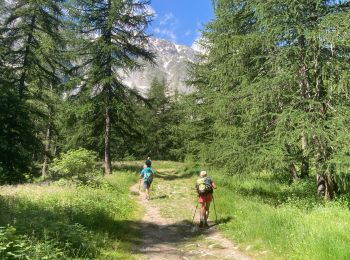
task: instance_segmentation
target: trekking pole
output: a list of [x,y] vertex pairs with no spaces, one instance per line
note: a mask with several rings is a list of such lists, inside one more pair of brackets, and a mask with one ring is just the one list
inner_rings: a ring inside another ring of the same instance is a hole
[[213,203],[215,215],[216,220],[216,224],[218,224],[217,215],[215,204],[214,196],[212,196],[213,198]]
[[197,209],[199,204],[197,202],[197,206],[196,206],[194,214],[192,220],[192,224],[193,226],[195,216],[196,214]]

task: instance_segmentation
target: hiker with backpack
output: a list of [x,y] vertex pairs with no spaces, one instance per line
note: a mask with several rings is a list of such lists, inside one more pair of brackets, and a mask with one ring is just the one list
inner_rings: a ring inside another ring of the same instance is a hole
[[215,184],[209,176],[208,176],[206,171],[201,171],[200,173],[200,177],[196,182],[196,188],[198,195],[198,201],[201,205],[200,212],[200,222],[199,227],[208,227],[208,225],[207,220],[208,220],[210,204],[213,199],[213,189],[217,188]]
[[146,194],[146,199],[149,200],[150,198],[150,192],[149,192],[151,184],[153,180],[154,172],[152,168],[151,167],[151,161],[149,160],[147,160],[145,164],[143,169],[140,174],[140,184],[143,178],[143,184]]

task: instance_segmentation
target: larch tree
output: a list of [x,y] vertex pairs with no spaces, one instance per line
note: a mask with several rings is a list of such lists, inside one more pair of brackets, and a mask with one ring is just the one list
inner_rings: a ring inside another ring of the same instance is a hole
[[193,67],[193,82],[197,86],[199,98],[195,107],[199,112],[204,105],[207,112],[197,115],[197,121],[209,116],[211,120],[211,139],[206,139],[207,152],[205,156],[217,164],[226,165],[232,172],[286,169],[293,180],[308,175],[311,162],[316,170],[318,192],[329,198],[333,195],[333,175],[331,166],[337,154],[349,145],[346,137],[341,144],[337,137],[346,135],[348,107],[348,92],[349,50],[346,41],[341,40],[340,34],[349,34],[349,28],[343,23],[335,22],[349,16],[349,1],[308,1],[304,2],[276,0],[266,1],[251,1],[217,0],[215,4],[215,19],[207,25],[204,35],[208,52],[204,60]]

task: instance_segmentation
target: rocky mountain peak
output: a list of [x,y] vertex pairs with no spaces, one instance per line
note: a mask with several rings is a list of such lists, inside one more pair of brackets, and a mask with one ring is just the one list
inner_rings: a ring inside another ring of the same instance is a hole
[[154,78],[165,79],[168,87],[168,94],[173,94],[176,90],[180,93],[191,93],[192,87],[187,85],[186,82],[188,73],[189,63],[195,61],[196,56],[200,53],[190,47],[176,44],[162,39],[150,38],[149,43],[149,50],[153,52],[156,56],[155,60],[156,66],[148,63],[143,63],[143,68],[140,70],[131,72],[124,75],[124,83],[130,87],[135,88],[141,93],[145,95],[149,90],[151,83]]

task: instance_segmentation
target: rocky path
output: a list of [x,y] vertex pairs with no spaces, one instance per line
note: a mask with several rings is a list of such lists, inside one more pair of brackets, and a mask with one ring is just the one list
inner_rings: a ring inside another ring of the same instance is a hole
[[[199,229],[196,225],[192,225],[191,220],[192,215],[195,209],[195,204],[188,198],[192,194],[187,194],[191,184],[191,180],[181,180],[175,177],[171,171],[164,171],[159,175],[166,178],[160,178],[155,180],[153,189],[151,195],[151,200],[146,200],[143,191],[139,192],[139,185],[137,184],[131,187],[132,194],[138,194],[136,197],[140,206],[144,208],[145,214],[139,226],[138,224],[139,231],[142,235],[141,241],[135,250],[137,259],[154,259],[158,260],[165,259],[170,260],[177,259],[253,259],[240,251],[237,246],[225,238],[215,227],[214,222],[209,222],[211,227],[208,229]],[[175,192],[168,189],[173,189],[181,183],[181,189]],[[199,214],[197,209],[197,215]]]

